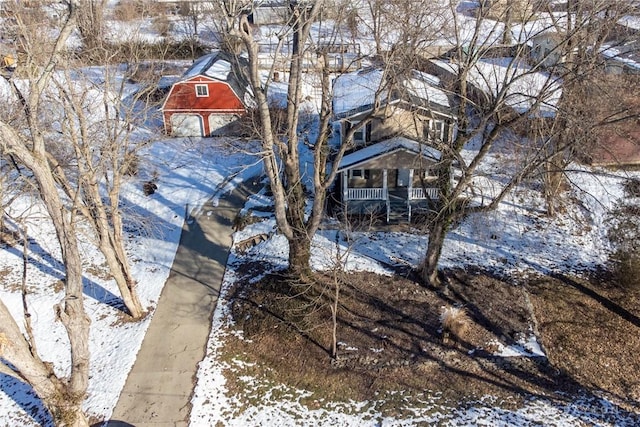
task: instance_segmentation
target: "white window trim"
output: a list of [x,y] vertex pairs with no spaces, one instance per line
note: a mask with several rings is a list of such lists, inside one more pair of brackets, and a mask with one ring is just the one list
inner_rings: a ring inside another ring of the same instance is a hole
[[[372,123],[368,122],[361,126],[358,130],[354,132],[353,137],[353,143],[365,143],[369,142],[368,137],[368,128],[370,129],[371,124]],[[360,125],[360,122],[353,122],[349,121],[351,129],[352,128]]]
[[[436,137],[436,139],[440,141],[444,141],[445,129],[447,125],[446,121],[437,119],[430,119],[425,123],[427,132],[426,135],[429,138]],[[439,130],[436,128],[436,123],[440,124],[440,128],[437,136],[435,132]]]
[[[209,96],[208,85],[204,84],[196,84],[195,87],[196,97],[207,97]],[[204,94],[200,94],[199,91],[199,89],[201,89],[204,88]]]

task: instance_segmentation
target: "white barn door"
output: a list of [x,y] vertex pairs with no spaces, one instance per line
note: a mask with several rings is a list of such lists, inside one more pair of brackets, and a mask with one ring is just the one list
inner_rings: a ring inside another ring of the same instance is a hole
[[196,114],[176,113],[171,116],[171,123],[172,135],[177,137],[200,136],[205,136],[202,117]]

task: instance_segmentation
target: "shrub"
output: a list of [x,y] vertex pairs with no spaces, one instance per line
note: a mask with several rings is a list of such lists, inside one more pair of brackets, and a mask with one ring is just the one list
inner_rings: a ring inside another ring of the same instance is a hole
[[168,36],[172,28],[171,22],[167,16],[163,14],[153,19],[153,26],[160,36],[164,37]]
[[470,323],[470,320],[465,309],[461,307],[448,307],[443,307],[440,317],[440,321],[443,337],[443,341],[447,342],[452,339],[463,340],[468,331]]
[[157,186],[153,181],[146,181],[143,185],[143,191],[146,196],[148,196],[154,194],[158,187]]
[[120,21],[127,22],[132,21],[141,17],[141,6],[138,2],[132,1],[121,1],[116,4],[114,11],[114,15],[116,19]]

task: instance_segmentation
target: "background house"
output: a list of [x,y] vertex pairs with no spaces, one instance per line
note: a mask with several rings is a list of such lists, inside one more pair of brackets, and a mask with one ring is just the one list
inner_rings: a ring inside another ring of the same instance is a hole
[[238,71],[233,69],[232,62],[224,52],[217,51],[200,58],[187,70],[180,80],[173,84],[161,108],[163,116],[165,131],[169,134],[176,136],[216,136],[234,134],[241,132],[239,120],[246,112],[248,107],[252,104],[252,95],[248,86]]
[[450,95],[441,87],[440,79],[432,75],[416,71],[410,71],[407,76],[389,76],[383,69],[369,68],[342,75],[334,82],[333,110],[340,137],[340,142],[349,129],[360,124],[366,117],[367,121],[354,136],[354,142],[358,147],[394,136],[401,135],[416,140],[449,141],[453,139],[456,130]]
[[532,64],[539,64],[543,67],[550,68],[564,63],[566,59],[564,50],[561,45],[563,42],[565,36],[553,30],[550,30],[534,35],[527,41],[530,46],[529,57]]
[[256,25],[265,25],[284,24],[290,19],[290,7],[286,2],[280,1],[268,1],[261,3],[256,3],[253,8],[251,13],[248,17],[249,22]]

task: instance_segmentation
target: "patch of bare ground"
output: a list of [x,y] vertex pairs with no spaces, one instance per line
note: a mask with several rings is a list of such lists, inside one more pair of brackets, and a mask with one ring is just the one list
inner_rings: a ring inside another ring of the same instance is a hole
[[606,274],[598,274],[589,280],[560,275],[539,278],[530,282],[529,287],[542,338],[550,363],[564,372],[583,387],[592,391],[602,391],[636,408],[640,407],[640,325],[640,288],[621,287]]
[[[518,405],[523,399],[535,396],[567,400],[578,393],[603,392],[633,406],[639,399],[640,346],[639,293],[621,290],[603,283],[596,286],[565,277],[540,277],[521,285],[478,270],[454,270],[445,273],[445,288],[428,289],[407,278],[361,273],[341,276],[337,321],[338,357],[331,359],[332,326],[330,305],[335,294],[334,277],[319,274],[314,284],[296,284],[279,275],[272,275],[251,286],[237,284],[231,295],[234,327],[242,331],[242,339],[231,333],[225,344],[223,357],[229,361],[236,359],[248,362],[228,377],[228,391],[241,393],[244,384],[237,379],[246,373],[273,384],[283,384],[312,392],[305,402],[312,408],[322,401],[371,400],[395,389],[417,397],[427,390],[459,405],[491,394],[505,405]],[[549,358],[497,357],[492,354],[496,340],[508,345],[533,329],[537,330]],[[443,307],[463,307],[469,322],[453,340],[443,340],[441,317]],[[387,415],[399,415],[397,406],[390,404]]]

